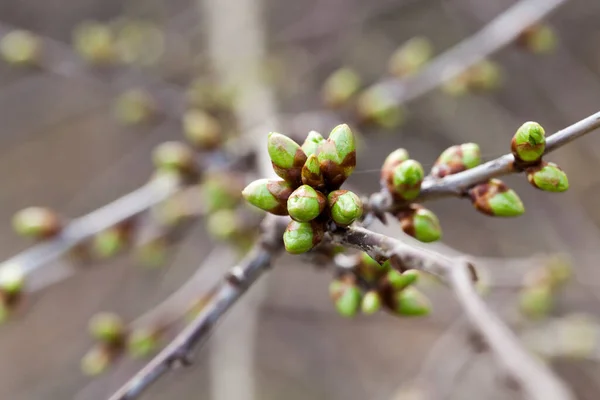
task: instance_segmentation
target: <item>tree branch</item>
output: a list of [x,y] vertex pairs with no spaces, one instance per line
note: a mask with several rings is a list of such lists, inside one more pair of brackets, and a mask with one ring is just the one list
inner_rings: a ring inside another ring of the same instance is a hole
[[426,249],[417,249],[401,241],[358,227],[352,227],[347,229],[341,229],[333,233],[334,239],[340,243],[363,250],[376,259],[396,257],[404,267],[418,270],[436,275],[450,286],[474,328],[480,333],[510,378],[516,382],[528,398],[538,400],[563,400],[574,399],[573,394],[549,368],[536,359],[530,356],[507,326],[490,310],[476,292],[472,282],[474,268],[462,258],[450,258]]

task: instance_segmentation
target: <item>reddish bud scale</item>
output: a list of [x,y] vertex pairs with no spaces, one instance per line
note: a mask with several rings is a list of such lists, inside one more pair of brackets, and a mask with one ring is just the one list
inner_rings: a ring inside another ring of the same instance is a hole
[[287,200],[294,190],[289,186],[280,184],[280,181],[269,181],[267,185],[267,189],[275,198],[279,202],[279,206],[274,209],[269,211],[271,213],[277,215],[287,215]]
[[303,167],[307,159],[306,155],[300,147],[296,152],[294,157],[293,166],[289,168],[282,168],[272,163],[273,168],[276,174],[285,180],[293,184],[298,186],[302,183],[301,178],[302,167]]
[[409,160],[409,155],[407,151],[403,148],[399,148],[393,152],[388,155],[384,162],[382,166],[381,173],[381,179],[382,185],[388,182],[391,182],[394,169],[404,161]]
[[482,213],[487,215],[501,217],[514,217],[523,214],[525,210],[523,204],[517,194],[506,186],[503,182],[497,179],[492,179],[489,182],[477,185],[469,191],[469,195],[475,208]]

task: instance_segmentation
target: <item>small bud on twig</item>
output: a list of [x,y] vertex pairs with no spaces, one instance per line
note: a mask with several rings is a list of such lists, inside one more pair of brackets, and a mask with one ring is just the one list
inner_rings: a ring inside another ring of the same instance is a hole
[[302,185],[291,194],[287,202],[287,207],[289,215],[295,220],[301,222],[307,222],[312,220],[319,216],[325,207],[327,201],[324,195],[307,185]]
[[544,162],[540,165],[526,169],[528,182],[536,188],[544,191],[555,192],[563,192],[569,189],[569,184],[567,176],[558,165],[550,162]]
[[368,89],[359,96],[357,103],[357,111],[361,119],[366,122],[371,122],[388,129],[393,129],[403,124],[405,118],[404,111],[387,91],[382,88],[377,87]]
[[372,290],[366,293],[362,299],[361,307],[361,311],[365,314],[370,315],[375,313],[381,309],[382,303],[382,299],[377,291]]
[[511,143],[511,152],[517,160],[528,162],[535,162],[541,159],[545,150],[545,132],[542,126],[535,122],[526,122],[519,128],[513,137]]
[[12,297],[18,296],[24,290],[25,284],[25,275],[20,265],[16,264],[9,264],[0,269],[0,291],[7,296]]
[[88,376],[96,376],[106,371],[115,357],[114,350],[100,343],[85,354],[81,361],[81,369],[84,374]]
[[277,181],[265,179],[259,179],[249,184],[242,192],[243,197],[251,204],[261,209],[276,215],[287,215],[287,201],[293,190],[291,184],[285,181]]
[[384,304],[389,311],[401,316],[423,316],[428,315],[431,311],[431,305],[427,297],[417,289],[414,287],[408,287],[399,291],[394,291],[392,295],[388,299],[384,298]]
[[145,123],[151,120],[157,113],[157,104],[151,95],[146,91],[139,89],[132,89],[123,93],[116,99],[113,111],[118,121],[127,125],[137,125]]
[[6,34],[2,39],[0,43],[0,53],[5,61],[8,63],[20,66],[25,65],[29,66],[34,65],[38,62],[41,54],[41,44],[39,38],[29,31],[23,30],[15,30]]
[[519,305],[522,313],[531,318],[542,318],[548,315],[552,308],[553,304],[553,294],[549,285],[542,284],[524,288],[519,295]]
[[401,78],[416,73],[431,59],[433,52],[433,47],[428,38],[419,36],[410,39],[398,48],[392,55],[388,64],[388,69],[390,74]]
[[397,216],[398,220],[400,221],[402,230],[407,234],[422,242],[431,242],[439,240],[442,236],[442,232],[438,218],[433,212],[419,205],[412,204],[409,209],[401,211]]
[[184,135],[186,138],[195,148],[203,150],[210,150],[218,147],[222,140],[222,130],[220,122],[215,118],[207,113],[199,110],[188,110],[183,117],[183,127]]
[[301,171],[307,159],[306,155],[298,144],[287,136],[274,132],[270,132],[268,138],[268,152],[272,162],[273,168],[277,175],[289,182],[295,185],[299,185],[301,181]]
[[501,217],[515,217],[523,214],[525,210],[524,206],[518,195],[513,190],[508,188],[503,182],[497,179],[491,179],[489,182],[475,186],[469,192],[474,207],[479,211],[487,215]]
[[196,169],[196,165],[194,157],[194,153],[192,149],[184,143],[176,141],[169,141],[161,144],[156,147],[153,152],[153,162],[157,168],[179,172],[190,173],[194,172]]
[[158,347],[159,334],[156,330],[148,328],[139,328],[134,330],[127,336],[127,351],[130,356],[134,358],[142,358],[150,356]]
[[59,233],[63,226],[55,212],[47,208],[39,207],[29,207],[17,212],[13,217],[12,222],[13,228],[18,235],[25,237],[36,239],[47,239],[52,237]]
[[109,26],[96,22],[89,21],[81,24],[74,29],[73,37],[74,47],[81,57],[90,63],[103,65],[112,63],[116,61],[117,57],[115,46],[115,38]]
[[113,313],[104,312],[96,314],[92,317],[89,323],[89,331],[92,337],[103,343],[113,345],[117,345],[121,343],[125,334],[125,326],[121,317]]
[[332,281],[329,287],[329,292],[332,299],[339,314],[345,317],[352,317],[357,314],[361,306],[362,294],[359,288],[356,284],[355,278],[351,275],[345,275]]
[[292,221],[288,225],[284,233],[283,238],[284,244],[287,251],[292,254],[300,254],[308,251],[321,242],[324,234],[324,228],[322,223],[316,221],[304,222]]
[[326,183],[330,189],[336,189],[340,187],[347,178],[351,175],[355,168],[356,164],[356,152],[354,135],[348,125],[344,124],[340,124],[332,130],[327,140],[320,145],[317,156],[320,163],[320,167]]
[[397,196],[405,200],[410,200],[416,198],[419,194],[421,185],[424,178],[424,171],[422,165],[417,161],[410,159],[399,164],[393,171],[391,182],[388,181],[388,188],[392,194]]
[[373,283],[383,277],[389,269],[389,266],[380,264],[372,258],[366,253],[362,252],[359,256],[359,261],[357,265],[357,274],[360,278],[369,283]]
[[332,192],[328,196],[328,204],[331,217],[335,223],[341,226],[347,226],[351,224],[356,220],[362,216],[363,210],[362,202],[358,196],[352,192],[345,190],[337,190]]
[[395,150],[387,156],[382,166],[381,173],[381,179],[383,183],[390,181],[392,177],[394,169],[403,162],[409,160],[409,155],[408,151],[402,148],[400,148]]
[[455,174],[479,165],[481,161],[480,149],[478,145],[474,143],[466,143],[459,145],[451,146],[443,152],[436,161],[432,170],[431,175],[438,178],[441,178],[448,175]]
[[549,25],[538,23],[523,31],[521,35],[518,37],[517,42],[520,46],[535,54],[542,55],[553,53],[557,46],[557,36],[554,30]]
[[326,80],[323,86],[322,95],[323,100],[326,106],[334,108],[340,107],[346,104],[357,92],[360,88],[361,84],[360,76],[353,70],[349,68],[341,68],[330,75]]

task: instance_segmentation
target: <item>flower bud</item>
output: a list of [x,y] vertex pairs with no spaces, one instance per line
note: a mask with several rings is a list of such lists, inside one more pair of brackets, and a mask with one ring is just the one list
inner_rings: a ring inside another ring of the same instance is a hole
[[347,178],[351,175],[355,168],[356,164],[356,158],[355,141],[354,136],[348,125],[344,124],[340,124],[333,129],[325,142],[321,144],[317,155],[322,173],[329,188],[336,189],[340,187]]
[[544,153],[546,141],[545,138],[545,132],[542,126],[535,122],[526,122],[519,128],[513,137],[511,143],[511,151],[515,158],[515,159],[527,162],[535,162],[541,159]]
[[300,184],[301,180],[301,171],[307,159],[306,155],[298,144],[287,136],[279,133],[271,132],[268,137],[268,152],[271,159],[274,170],[278,176],[293,184]]
[[491,179],[489,182],[477,185],[468,192],[475,208],[482,213],[487,215],[501,217],[515,217],[523,214],[525,210],[523,203],[517,194],[513,190],[508,188],[503,182],[497,179]]
[[362,252],[359,256],[359,260],[357,266],[357,274],[360,278],[369,283],[373,283],[375,282],[385,275],[389,268],[388,266],[385,266],[379,263],[372,258],[366,253]]
[[522,290],[519,296],[519,304],[521,312],[525,315],[531,318],[542,318],[548,315],[552,308],[553,304],[553,294],[550,287],[547,285],[536,285],[538,286],[527,287]]
[[552,192],[563,192],[569,189],[569,184],[567,176],[558,165],[550,162],[543,162],[541,165],[527,169],[527,178],[530,184],[540,190]]
[[92,317],[89,323],[89,331],[93,338],[101,342],[109,344],[118,344],[123,340],[125,333],[125,326],[122,319],[117,315],[113,313],[104,312],[96,314]]
[[379,87],[373,87],[362,93],[358,99],[357,111],[362,121],[373,123],[388,129],[398,128],[405,120],[404,111],[385,88]]
[[291,221],[288,225],[284,233],[283,238],[284,244],[287,251],[292,254],[299,254],[307,252],[322,241],[324,230],[323,224],[315,221],[307,222],[303,222]]
[[381,178],[382,182],[387,182],[391,180],[393,173],[394,169],[403,162],[409,160],[409,155],[406,149],[400,148],[395,150],[387,156],[383,164],[381,171]]
[[7,264],[0,268],[0,291],[6,295],[10,297],[19,295],[24,289],[25,285],[25,275],[20,265],[18,264],[11,263]]
[[218,147],[222,140],[222,130],[220,122],[215,118],[206,112],[198,110],[188,110],[183,117],[183,129],[185,138],[197,149],[206,150],[210,150]]
[[106,258],[111,257],[122,251],[127,244],[129,237],[129,228],[122,225],[117,225],[100,232],[93,237],[92,246],[94,253],[101,258]]
[[535,54],[543,55],[553,53],[556,48],[558,39],[555,32],[551,27],[546,24],[537,24],[522,32],[518,39],[519,44],[526,49]]
[[417,161],[410,159],[401,163],[393,170],[391,182],[388,182],[388,188],[393,194],[405,200],[410,200],[415,198],[419,195],[422,182],[424,178],[424,171],[422,165]]
[[420,70],[430,59],[433,53],[433,47],[430,41],[425,37],[414,37],[403,44],[394,52],[389,61],[388,68],[390,74],[400,78],[405,76],[412,75]]
[[132,89],[123,93],[116,99],[113,112],[118,121],[126,125],[139,125],[147,122],[155,116],[157,112],[157,106],[155,101],[150,94],[143,90],[139,89]]
[[478,145],[474,143],[467,143],[465,144],[451,146],[442,153],[436,161],[432,170],[431,175],[435,177],[440,178],[451,174],[455,174],[479,165],[481,162],[480,149]]
[[301,147],[307,157],[309,157],[314,154],[316,154],[318,148],[325,140],[321,134],[315,131],[310,131]]
[[302,185],[292,193],[288,199],[287,204],[288,213],[292,219],[301,222],[307,222],[312,220],[319,216],[323,210],[326,204],[326,199],[324,195],[307,185]]
[[358,196],[352,192],[345,190],[338,190],[331,192],[328,196],[328,204],[331,216],[331,217],[335,223],[341,226],[347,226],[351,224],[356,220],[362,216],[363,210],[362,202]]
[[156,168],[180,172],[191,172],[196,170],[196,164],[193,150],[184,143],[176,141],[169,141],[156,146],[153,152],[153,161]]
[[321,171],[320,163],[316,154],[311,154],[308,158],[303,167],[301,173],[301,179],[303,184],[308,185],[318,190],[323,190],[325,187],[325,182],[324,177]]
[[30,207],[19,211],[13,217],[12,222],[13,228],[18,235],[34,239],[47,239],[56,235],[60,232],[62,225],[56,213],[47,208],[37,207]]
[[101,374],[106,371],[112,362],[114,357],[114,351],[102,345],[99,345],[94,347],[84,355],[81,361],[81,371],[87,376],[96,376]]
[[249,184],[242,192],[243,197],[252,205],[266,211],[276,215],[287,215],[287,201],[293,190],[291,184],[285,181],[279,181],[264,179],[259,179]]
[[355,278],[350,275],[347,275],[336,279],[329,285],[329,292],[332,299],[339,314],[345,317],[352,317],[357,314],[361,306],[362,293],[356,283]]
[[437,216],[431,211],[419,205],[413,204],[410,208],[399,213],[396,217],[400,220],[402,230],[407,234],[422,242],[426,243],[436,241],[440,239],[442,235],[442,231]]
[[130,356],[134,358],[144,358],[149,356],[156,351],[158,347],[159,335],[157,331],[149,328],[139,328],[134,330],[128,335],[127,342],[127,351]]
[[382,305],[382,299],[377,291],[372,290],[366,293],[362,299],[361,309],[364,314],[370,315],[375,313],[379,311]]
[[360,76],[353,70],[349,68],[341,68],[330,75],[326,80],[323,86],[322,93],[323,100],[326,106],[334,108],[340,107],[346,104],[360,88],[361,82]]
[[428,315],[431,311],[431,304],[427,297],[417,289],[411,286],[399,291],[395,291],[389,299],[384,299],[384,304],[389,311],[401,316],[423,316]]
[[115,38],[109,26],[96,22],[87,21],[81,24],[75,28],[73,36],[74,47],[81,57],[87,61],[94,64],[108,64],[113,63],[116,59]]
[[41,54],[41,44],[39,38],[29,31],[23,30],[13,30],[5,35],[0,42],[0,53],[5,61],[8,63],[16,65],[33,65],[37,63]]

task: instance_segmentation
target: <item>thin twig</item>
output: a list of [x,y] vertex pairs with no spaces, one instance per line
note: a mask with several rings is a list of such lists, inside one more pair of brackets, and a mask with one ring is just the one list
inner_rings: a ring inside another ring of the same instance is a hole
[[236,266],[232,268],[224,280],[211,290],[212,295],[197,317],[161,352],[118,391],[109,400],[123,400],[136,398],[152,383],[174,366],[179,365],[186,365],[190,363],[189,357],[193,349],[201,342],[207,338],[215,324],[221,317],[245,292],[270,265],[272,259],[284,248],[281,240],[286,220],[280,217],[268,216],[264,222],[264,229],[261,240],[249,254]]
[[527,397],[536,400],[561,400],[574,399],[573,394],[548,367],[528,354],[515,335],[487,306],[476,292],[472,282],[473,274],[472,266],[460,258],[450,258],[426,249],[417,249],[399,240],[382,235],[361,227],[351,227],[333,233],[334,238],[342,244],[361,249],[377,259],[397,257],[404,266],[436,275],[451,287],[472,325],[482,336],[510,378],[517,383]]

